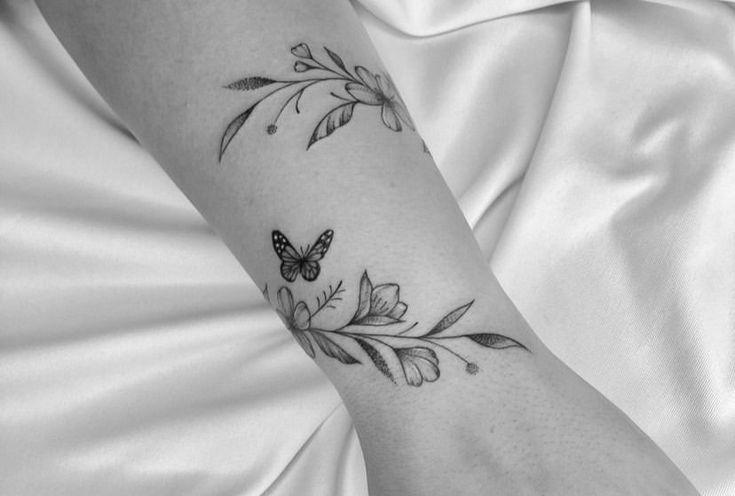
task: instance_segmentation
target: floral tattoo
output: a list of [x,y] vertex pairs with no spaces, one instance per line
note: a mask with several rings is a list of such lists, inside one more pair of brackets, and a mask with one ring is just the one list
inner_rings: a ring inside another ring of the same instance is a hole
[[291,103],[296,114],[301,112],[301,99],[309,88],[320,86],[328,89],[334,104],[317,123],[306,146],[307,150],[318,141],[329,136],[339,128],[346,125],[352,118],[355,108],[360,105],[378,108],[382,122],[390,130],[400,132],[405,127],[416,129],[389,75],[375,73],[359,65],[350,70],[339,55],[324,46],[324,50],[330,61],[324,62],[315,57],[306,43],[301,43],[291,48],[291,52],[296,58],[292,69],[298,74],[311,73],[311,77],[306,76],[295,79],[277,79],[261,76],[246,77],[226,85],[226,89],[249,92],[264,89],[269,90],[230,122],[222,135],[219,148],[220,161],[231,142],[259,105],[272,101],[278,104],[276,114],[264,129],[270,136],[278,132],[278,120]]
[[[325,326],[315,324],[316,320],[324,321],[329,319],[317,318],[323,311],[337,308],[344,292],[342,280],[334,287],[330,285],[316,300],[316,305],[310,308],[305,301],[295,302],[292,291],[284,285],[277,291],[277,311],[296,340],[310,357],[315,358],[315,343],[324,355],[347,365],[362,364],[365,359],[369,360],[383,376],[396,384],[396,376],[402,374],[406,384],[416,387],[439,380],[440,366],[439,354],[445,353],[464,363],[466,373],[473,375],[479,372],[478,365],[449,347],[454,340],[467,339],[485,348],[498,349],[518,348],[525,351],[529,351],[524,345],[509,337],[494,333],[471,333],[446,335],[445,331],[457,323],[471,307],[474,300],[452,310],[428,330],[414,331],[419,322],[407,326],[404,317],[408,310],[407,304],[400,300],[400,287],[394,283],[374,285],[365,270],[360,280],[357,307],[349,321],[340,325]],[[374,328],[396,329],[400,326],[404,328],[397,332],[375,332]],[[264,297],[270,301],[267,285],[263,291]]]

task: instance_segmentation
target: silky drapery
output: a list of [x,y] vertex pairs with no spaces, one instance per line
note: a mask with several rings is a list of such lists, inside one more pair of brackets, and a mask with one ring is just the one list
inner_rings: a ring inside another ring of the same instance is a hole
[[[354,4],[504,288],[535,330],[553,351],[636,421],[685,472],[705,496],[735,496],[735,10],[732,4],[712,1],[592,1],[364,0]],[[85,81],[28,0],[0,1],[0,494],[16,496],[307,495],[366,496],[362,456],[349,418],[336,393],[260,299],[260,293],[204,221]]]

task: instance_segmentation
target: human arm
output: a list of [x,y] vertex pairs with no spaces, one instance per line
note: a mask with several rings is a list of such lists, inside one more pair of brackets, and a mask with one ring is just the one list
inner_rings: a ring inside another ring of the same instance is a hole
[[[260,287],[269,286],[272,302],[282,310],[297,337],[336,385],[355,420],[366,456],[374,494],[441,494],[459,488],[476,494],[477,487],[509,494],[536,487],[539,493],[573,494],[563,484],[596,489],[582,494],[606,494],[604,485],[628,472],[630,484],[664,484],[666,479],[686,485],[666,459],[624,417],[550,355],[523,322],[490,273],[452,197],[399,107],[372,103],[370,92],[389,92],[354,68],[362,65],[372,76],[383,71],[348,3],[340,2],[63,2],[40,2],[49,20],[90,79],[223,238]],[[312,64],[297,48],[303,41],[317,60],[340,73],[338,65],[322,47],[329,47],[340,57],[354,81],[325,81],[306,90],[297,115],[292,100],[277,124],[272,121],[290,93],[286,90],[260,102],[235,135],[229,126],[269,92],[300,78],[329,73],[320,68],[297,72],[294,63]],[[334,232],[314,282],[307,282],[300,267],[293,283],[283,277],[271,237],[275,229],[286,234],[296,249],[314,243],[328,228]],[[392,303],[394,293],[407,305],[406,311],[361,313],[358,291],[366,271],[375,290],[385,284],[375,301]],[[383,325],[356,325],[346,332],[330,339],[360,364],[328,356],[316,340],[353,321],[364,324],[368,315],[405,321]],[[347,122],[307,147],[324,114],[343,104],[339,97],[357,101]],[[316,297],[341,281],[345,290],[340,303],[317,313]],[[454,310],[463,308],[473,302],[446,333],[417,339]],[[382,338],[366,334],[397,336],[417,320],[418,325],[402,337]],[[396,349],[427,348],[411,357]],[[476,373],[457,357],[456,352],[479,368]],[[641,494],[623,486],[617,494]],[[240,80],[242,89],[222,88]]]

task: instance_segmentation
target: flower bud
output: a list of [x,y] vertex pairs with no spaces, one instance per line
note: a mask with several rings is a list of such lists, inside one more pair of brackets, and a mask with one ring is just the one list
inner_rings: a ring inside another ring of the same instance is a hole
[[474,375],[478,373],[479,369],[478,365],[473,362],[471,362],[466,365],[466,372],[471,375]]
[[305,63],[301,61],[297,61],[294,65],[294,71],[297,72],[302,73],[300,72],[305,72],[314,68],[314,67]]
[[291,53],[296,56],[302,58],[311,58],[311,53],[309,47],[305,43],[301,43],[291,48]]

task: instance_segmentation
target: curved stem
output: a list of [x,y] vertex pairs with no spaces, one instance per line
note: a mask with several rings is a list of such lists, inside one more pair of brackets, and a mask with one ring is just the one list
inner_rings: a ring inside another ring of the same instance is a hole
[[349,99],[339,95],[333,92],[330,92],[330,95],[340,100],[347,102],[354,102],[359,103],[359,101],[354,99]]
[[267,99],[271,96],[285,89],[298,84],[305,83],[342,80],[345,81],[351,81],[351,79],[342,76],[338,77],[318,78],[311,78],[299,80],[289,81],[276,81],[284,85],[271,91],[259,99],[258,102],[259,103]]
[[[381,338],[417,340],[440,348],[453,355],[466,364],[470,363],[466,358],[444,345],[434,341],[439,338],[416,337],[397,335],[386,334],[366,333],[342,332],[348,325],[334,330],[328,330],[318,329],[321,332],[337,334],[355,339],[356,338],[371,339],[393,348],[390,344],[384,342]],[[464,336],[456,336],[452,338],[458,338]]]
[[379,343],[392,349],[394,348],[390,346],[390,345],[379,339],[372,336],[366,335],[365,334],[363,339],[370,340]]
[[[311,319],[315,316],[329,304],[335,297],[337,295],[343,291],[341,288],[343,283],[341,280],[333,290],[330,289],[331,293],[327,296],[325,298],[324,302],[320,305],[318,307],[312,314],[311,312]],[[336,332],[334,331],[330,331],[318,329],[319,332]]]
[[297,93],[298,95],[295,102],[295,110],[297,114],[300,114],[300,109],[299,104],[304,92],[302,91],[301,91]]
[[277,81],[277,83],[283,83],[283,86],[271,91],[257,101],[256,105],[265,100],[276,93],[279,92],[296,84],[301,83],[308,81],[313,81],[308,79],[307,80],[291,81]]
[[362,339],[375,341],[392,348],[392,346],[385,342],[379,338],[396,338],[396,335],[363,333],[345,332],[341,331],[350,325],[346,325],[340,328],[329,330],[328,329],[312,328],[309,329],[310,332],[316,332],[330,334],[336,334],[336,335],[353,339]]
[[347,327],[351,327],[349,323],[339,328],[330,330],[323,329],[319,329],[320,332],[323,332],[340,335],[352,338],[369,338],[373,339],[380,338],[404,338],[406,337],[387,334],[367,333],[358,333],[354,332],[344,331]]
[[421,341],[426,342],[445,350],[461,360],[466,364],[469,364],[470,362],[462,356],[456,352],[452,350],[446,346],[439,343],[434,342],[431,338],[415,338]]
[[[280,108],[278,112],[275,117],[271,123],[275,125],[283,112],[287,106],[297,95],[302,95],[305,90],[310,87],[324,80],[321,79],[310,80],[304,87],[303,87],[290,96],[283,104]],[[296,106],[296,112],[300,113],[298,106],[298,100]],[[302,83],[306,81],[301,81]],[[300,100],[300,96],[298,97]]]
[[444,336],[436,335],[433,336],[429,339],[443,340],[456,339],[460,338],[467,337],[473,334],[487,334],[489,333],[503,335],[504,331],[499,330],[494,328],[488,328],[488,332],[482,333],[476,333],[457,335]]
[[336,75],[341,76],[347,76],[351,82],[360,82],[345,69],[345,72],[343,73],[338,72],[326,66],[312,56],[311,60],[317,64],[318,64],[321,69],[329,72]]
[[402,331],[397,334],[397,336],[401,336],[407,333],[417,326],[418,322],[414,322],[412,325]]
[[275,125],[289,103],[296,97],[296,105],[295,109],[297,113],[301,113],[298,104],[305,90],[312,86],[322,82],[333,81],[352,81],[352,79],[343,76],[333,71],[329,71],[336,74],[339,77],[319,78],[313,78],[295,81],[278,81],[286,84],[270,92],[261,98],[256,104],[256,105],[267,99],[276,93],[296,85],[306,83],[308,83],[289,97],[282,105],[276,115],[271,124]]

